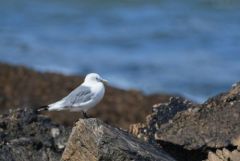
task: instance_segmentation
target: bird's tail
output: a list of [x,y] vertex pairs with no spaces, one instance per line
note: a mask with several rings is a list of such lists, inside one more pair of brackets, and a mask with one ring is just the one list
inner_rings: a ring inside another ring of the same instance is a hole
[[48,111],[49,106],[47,105],[43,106],[42,106],[37,109],[38,112],[47,111]]

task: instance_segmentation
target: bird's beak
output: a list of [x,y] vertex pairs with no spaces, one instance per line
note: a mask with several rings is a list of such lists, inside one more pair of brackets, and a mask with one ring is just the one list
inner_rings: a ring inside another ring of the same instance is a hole
[[101,78],[100,80],[103,84],[107,85],[108,83],[108,81],[104,79]]

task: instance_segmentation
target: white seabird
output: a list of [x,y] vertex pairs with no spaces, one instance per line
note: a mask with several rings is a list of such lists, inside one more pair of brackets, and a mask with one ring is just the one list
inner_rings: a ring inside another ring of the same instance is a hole
[[46,106],[42,106],[38,111],[48,110],[49,111],[58,111],[62,110],[77,111],[82,111],[85,117],[87,117],[86,115],[86,111],[93,107],[101,101],[105,93],[105,89],[104,84],[108,81],[102,78],[97,74],[95,73],[89,73],[85,78],[84,82],[65,97],[58,101],[54,103],[50,104]]

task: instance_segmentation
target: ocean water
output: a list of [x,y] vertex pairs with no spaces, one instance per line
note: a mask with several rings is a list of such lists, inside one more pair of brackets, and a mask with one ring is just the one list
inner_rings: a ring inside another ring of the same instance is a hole
[[199,102],[206,100],[207,98],[227,89],[240,78],[240,1],[236,0],[158,0],[145,1],[141,0],[129,0],[115,1],[103,0],[99,1],[95,0],[84,1],[80,0],[7,0],[0,0],[0,61],[15,64],[22,64],[40,71],[54,71],[66,74],[85,74],[91,72],[97,72],[109,80],[111,85],[126,89],[139,89],[147,94],[154,93],[161,93],[180,94]]

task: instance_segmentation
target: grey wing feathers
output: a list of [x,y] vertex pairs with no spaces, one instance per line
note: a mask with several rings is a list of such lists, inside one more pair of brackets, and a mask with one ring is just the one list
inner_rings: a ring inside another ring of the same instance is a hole
[[75,104],[78,104],[86,102],[92,99],[92,98],[94,94],[92,93],[90,88],[85,86],[80,86],[78,87],[74,90],[67,96],[64,99],[64,100],[67,105],[67,106],[71,106]]

